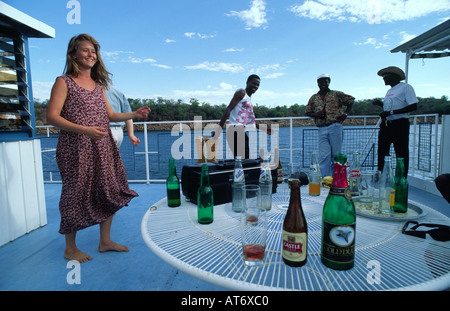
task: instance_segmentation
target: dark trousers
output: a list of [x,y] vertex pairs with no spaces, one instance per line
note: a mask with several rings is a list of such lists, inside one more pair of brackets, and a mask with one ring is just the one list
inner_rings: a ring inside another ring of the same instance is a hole
[[250,154],[249,142],[249,138],[247,134],[245,132],[244,134],[245,138],[244,147],[245,147],[244,151],[244,155],[243,157],[241,152],[243,152],[238,149],[238,132],[234,132],[234,140],[233,147],[234,158],[239,155],[243,159],[249,159],[250,157],[249,152]]
[[400,157],[404,158],[405,168],[407,177],[409,165],[409,136],[410,126],[409,119],[405,118],[402,118],[397,120],[391,121],[382,121],[380,127],[378,139],[378,170],[382,171],[384,166],[384,157],[389,156],[389,152],[391,144],[393,143],[396,157]]

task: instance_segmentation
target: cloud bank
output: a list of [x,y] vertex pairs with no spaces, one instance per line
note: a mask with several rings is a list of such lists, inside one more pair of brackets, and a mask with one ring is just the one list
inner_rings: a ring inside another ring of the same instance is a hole
[[424,16],[434,12],[444,11],[449,10],[450,4],[450,0],[435,0],[431,1],[427,0],[314,0],[306,0],[303,4],[290,6],[289,10],[298,16],[319,20],[340,21],[361,22],[365,21],[371,24],[376,23],[386,23],[398,21],[410,20]]

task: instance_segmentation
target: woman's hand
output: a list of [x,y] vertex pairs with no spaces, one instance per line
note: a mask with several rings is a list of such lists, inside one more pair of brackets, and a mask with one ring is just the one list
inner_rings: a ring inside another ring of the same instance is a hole
[[85,131],[85,135],[96,141],[100,140],[101,139],[108,134],[105,128],[99,127],[95,127],[95,126],[93,127],[86,127]]

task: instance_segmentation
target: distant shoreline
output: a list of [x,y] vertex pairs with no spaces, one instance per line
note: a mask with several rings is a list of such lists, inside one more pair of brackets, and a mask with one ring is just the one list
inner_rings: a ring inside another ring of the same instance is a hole
[[[147,124],[147,131],[171,131],[175,126],[179,126],[180,121],[173,121],[173,123]],[[314,127],[315,125],[314,120],[311,118],[307,119],[294,119],[292,122],[294,127]],[[259,122],[262,124],[278,124],[279,127],[290,127],[290,120],[264,120]],[[345,120],[343,126],[353,126],[364,125],[364,119],[360,118],[349,118]],[[376,125],[378,120],[378,116],[371,116],[366,119],[366,125]],[[142,124],[134,124],[134,132],[143,132],[144,129]],[[46,129],[37,128],[37,134],[46,134]],[[194,121],[189,123],[182,123],[188,126],[192,129],[194,129]],[[50,133],[54,134],[58,133],[58,129],[54,128],[50,128]],[[217,123],[203,123],[201,127],[205,127],[208,124],[219,124]],[[157,122],[156,120],[151,122]],[[163,122],[168,122],[166,121],[160,121]]]

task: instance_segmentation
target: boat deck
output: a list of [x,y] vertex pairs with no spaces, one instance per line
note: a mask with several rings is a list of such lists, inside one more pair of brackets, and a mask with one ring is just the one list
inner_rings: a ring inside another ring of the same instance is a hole
[[[61,188],[61,184],[45,184],[47,216],[47,225],[31,232],[5,245],[0,248],[0,291],[14,291],[18,290],[41,291],[218,291],[227,289],[213,285],[190,276],[170,266],[150,251],[143,241],[140,230],[142,217],[151,206],[165,196],[165,184],[133,184],[129,186],[141,196],[132,200],[130,206],[121,209],[114,218],[111,236],[114,241],[126,245],[130,248],[130,252],[124,253],[112,252],[98,253],[99,226],[94,226],[81,231],[77,234],[77,244],[80,249],[93,257],[91,261],[81,264],[81,274],[80,284],[68,284],[67,277],[74,270],[72,266],[67,267],[69,261],[63,258],[65,243],[64,237],[58,233],[60,217],[58,207]],[[450,218],[450,205],[443,198],[410,186],[410,199],[431,207]]]

